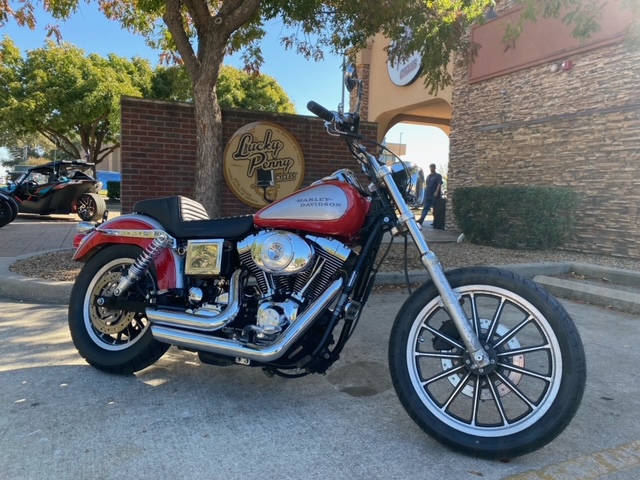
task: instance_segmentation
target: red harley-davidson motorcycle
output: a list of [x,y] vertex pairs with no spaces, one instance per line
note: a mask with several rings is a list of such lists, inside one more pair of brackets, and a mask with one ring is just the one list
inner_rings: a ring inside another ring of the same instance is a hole
[[[202,362],[222,366],[235,364],[260,367],[268,374],[292,378],[312,373],[324,373],[335,362],[354,331],[370,293],[377,270],[376,260],[385,233],[413,238],[431,279],[411,294],[398,313],[391,331],[388,356],[391,376],[399,398],[409,415],[425,432],[458,451],[489,458],[518,456],[544,446],[564,430],[577,410],[583,394],[586,375],[585,357],[580,337],[570,317],[556,299],[529,280],[496,268],[474,267],[445,272],[423,236],[408,205],[421,202],[423,174],[397,160],[389,166],[368,151],[358,131],[359,113],[332,112],[311,101],[308,109],[325,121],[329,134],[342,136],[371,184],[364,189],[352,172],[344,169],[249,216],[210,220],[201,204],[180,196],[140,201],[134,207],[135,212],[98,225],[80,224],[84,237],[73,258],[85,263],[72,290],[69,309],[69,326],[75,346],[88,363],[105,372],[129,374],[153,364],[173,345],[197,353]],[[361,83],[350,70],[344,78],[349,92],[357,87],[360,95]]]

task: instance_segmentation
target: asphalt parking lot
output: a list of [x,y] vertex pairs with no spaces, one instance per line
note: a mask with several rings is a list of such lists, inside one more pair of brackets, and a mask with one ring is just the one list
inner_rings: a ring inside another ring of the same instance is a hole
[[294,380],[266,377],[260,370],[237,366],[220,368],[200,364],[192,354],[172,348],[157,364],[131,377],[108,376],[86,365],[74,350],[67,328],[65,307],[0,301],[0,462],[3,479],[221,478],[228,479],[348,479],[574,479],[579,478],[640,479],[640,384],[636,368],[640,355],[634,348],[640,338],[640,323],[637,317],[587,305],[564,302],[580,329],[586,348],[589,371],[585,397],[574,421],[558,439],[538,452],[506,462],[478,460],[448,451],[419,430],[404,412],[392,388],[386,361],[388,335],[394,316],[406,297],[402,289],[377,290],[366,307],[361,323],[342,358],[326,376],[312,376]]

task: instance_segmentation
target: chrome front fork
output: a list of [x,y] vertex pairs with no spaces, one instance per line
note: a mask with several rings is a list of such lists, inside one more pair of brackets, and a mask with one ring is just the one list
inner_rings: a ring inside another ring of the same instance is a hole
[[458,295],[454,292],[446,277],[443,268],[434,252],[430,250],[413,214],[404,200],[392,177],[390,168],[385,165],[379,165],[376,160],[375,164],[377,176],[383,180],[400,213],[400,222],[406,225],[421,255],[421,262],[428,272],[434,284],[440,295],[445,308],[449,314],[471,358],[479,370],[490,364],[490,359],[483,347],[470,321],[460,303]]

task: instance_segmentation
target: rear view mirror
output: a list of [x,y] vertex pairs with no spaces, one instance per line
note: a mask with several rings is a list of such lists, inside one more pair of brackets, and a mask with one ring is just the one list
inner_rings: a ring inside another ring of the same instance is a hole
[[345,86],[348,91],[352,92],[358,83],[357,71],[354,65],[350,64],[345,70],[344,79]]

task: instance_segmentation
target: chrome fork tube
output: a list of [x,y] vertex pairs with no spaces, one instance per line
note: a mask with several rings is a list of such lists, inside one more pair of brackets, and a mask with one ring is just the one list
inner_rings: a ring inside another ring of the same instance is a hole
[[375,158],[371,157],[370,161],[376,173],[377,178],[382,180],[394,201],[400,213],[399,221],[406,225],[421,255],[421,262],[428,272],[440,295],[445,308],[449,314],[462,340],[477,368],[482,368],[490,364],[490,360],[459,301],[458,297],[448,282],[443,268],[434,252],[430,251],[426,241],[416,222],[415,218],[402,196],[392,177],[391,169],[385,165],[380,165]]

